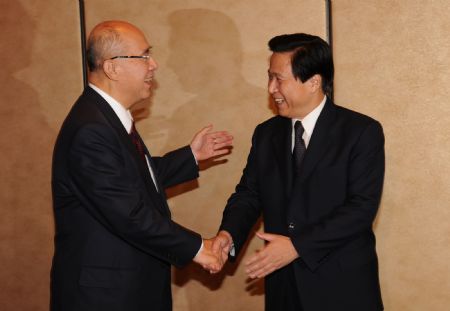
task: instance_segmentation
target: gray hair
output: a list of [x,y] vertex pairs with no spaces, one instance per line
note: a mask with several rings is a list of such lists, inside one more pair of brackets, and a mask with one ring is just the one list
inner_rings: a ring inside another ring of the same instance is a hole
[[123,41],[120,33],[118,29],[118,23],[114,21],[109,21],[98,24],[92,31],[88,39],[86,55],[88,68],[92,72],[101,68],[103,61],[112,57],[117,53],[120,53],[123,49]]

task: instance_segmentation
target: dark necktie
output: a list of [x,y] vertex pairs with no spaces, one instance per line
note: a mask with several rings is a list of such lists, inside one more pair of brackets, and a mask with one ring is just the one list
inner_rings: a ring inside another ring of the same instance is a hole
[[144,161],[145,163],[146,161],[144,147],[139,135],[135,127],[134,121],[132,124],[131,130],[129,135],[130,135],[132,141],[141,157]]
[[133,121],[131,130],[129,136],[130,134],[131,139],[137,150],[139,154],[144,162],[146,167],[148,167],[154,185],[157,192],[159,192],[159,190],[154,174],[155,171],[151,164],[152,162],[151,158],[150,158],[148,163],[145,155],[144,146],[140,137],[135,127],[134,123]]
[[298,175],[300,173],[302,160],[303,160],[306,150],[305,142],[304,141],[302,137],[304,132],[304,129],[302,125],[301,121],[296,121],[294,125],[295,137],[294,141],[293,156],[293,163],[294,167],[295,175]]

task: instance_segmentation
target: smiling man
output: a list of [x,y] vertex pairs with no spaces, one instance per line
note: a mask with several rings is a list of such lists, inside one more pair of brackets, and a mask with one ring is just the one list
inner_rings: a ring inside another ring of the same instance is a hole
[[329,97],[332,87],[334,69],[331,51],[327,43],[318,37],[306,34],[279,35],[268,42],[273,53],[270,58],[268,90],[278,111],[278,115],[257,126],[253,136],[251,150],[241,179],[225,208],[222,223],[213,248],[222,250],[224,260],[230,254],[234,257],[238,255],[258,217],[263,216],[265,233],[257,233],[258,237],[266,241],[265,246],[246,261],[246,271],[251,278],[265,278],[265,311],[378,311],[383,309],[378,276],[378,266],[372,225],[380,202],[384,173],[384,137],[381,125],[374,119],[334,104]]
[[167,311],[172,310],[170,265],[182,266],[193,260],[212,272],[218,271],[223,264],[220,257],[211,251],[212,241],[203,239],[200,235],[183,227],[172,220],[164,192],[164,188],[198,177],[198,161],[225,154],[233,138],[226,132],[211,132],[211,126],[206,127],[195,135],[190,145],[171,152],[162,157],[152,157],[137,132],[129,108],[151,95],[152,82],[158,66],[150,53],[150,46],[142,32],[130,23],[119,21],[108,21],[97,25],[89,35],[87,56],[89,69],[89,85],[73,106],[62,126],[54,149],[52,173],[52,184],[55,224],[55,248],[51,276],[51,311],[97,311],[102,310],[115,311],[146,311],[150,310]]

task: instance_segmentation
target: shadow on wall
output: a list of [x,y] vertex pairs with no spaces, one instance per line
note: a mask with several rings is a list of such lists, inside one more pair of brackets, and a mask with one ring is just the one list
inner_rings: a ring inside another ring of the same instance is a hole
[[[35,23],[19,1],[1,1],[0,7],[3,16],[0,20],[2,49],[0,56],[2,60],[2,68],[0,76],[0,95],[1,99],[0,112],[0,144],[2,148],[0,155],[1,170],[0,197],[2,209],[0,243],[0,257],[3,267],[0,271],[0,277],[2,284],[0,295],[3,310],[16,310],[18,305],[25,309],[43,310],[48,309],[49,276],[53,229],[50,187],[50,174],[51,156],[55,133],[47,123],[45,117],[41,112],[37,92],[24,81],[33,78],[23,74],[24,70],[32,65],[33,40],[36,27]],[[42,78],[42,73],[35,73],[36,77]]]
[[[168,66],[176,73],[183,90],[194,95],[176,110],[168,121],[171,125],[167,139],[168,145],[163,148],[169,150],[176,148],[179,141],[191,141],[191,132],[182,128],[199,128],[212,122],[215,129],[227,129],[234,137],[234,152],[228,157],[234,161],[216,159],[199,164],[201,170],[212,168],[213,172],[206,177],[199,190],[189,193],[190,201],[183,205],[183,210],[201,210],[201,216],[206,224],[198,225],[200,232],[210,232],[216,230],[211,227],[210,220],[220,215],[227,198],[236,184],[246,161],[250,146],[252,132],[257,124],[267,118],[269,111],[265,89],[256,87],[248,83],[241,74],[243,53],[239,32],[231,18],[220,12],[203,9],[176,10],[169,15],[170,33]],[[245,250],[235,264],[229,264],[218,275],[212,276],[193,263],[182,270],[174,270],[174,283],[181,287],[193,278],[212,290],[220,288],[225,277],[234,274]],[[198,181],[196,180],[171,188],[167,192],[169,198],[199,187]],[[262,295],[262,281],[248,283],[248,291],[252,294]],[[184,215],[194,224],[197,213],[192,212]],[[200,294],[190,290],[189,295],[193,301],[200,301],[191,296]]]
[[[195,280],[198,281],[211,290],[215,291],[221,288],[223,281],[228,275],[233,277],[236,273],[238,266],[242,264],[242,260],[246,253],[250,242],[254,238],[257,231],[261,231],[262,227],[262,221],[260,218],[252,229],[250,234],[239,255],[234,262],[228,261],[221,271],[215,275],[211,275],[197,264],[192,264],[180,270],[176,269],[173,273],[173,282],[178,286],[182,286],[186,284],[191,280]],[[245,290],[250,296],[264,295],[264,279],[252,279],[248,278],[245,280],[246,284]],[[194,296],[200,294],[196,291],[190,292],[190,296]]]
[[[234,144],[235,148],[245,147],[237,151],[246,156],[249,149],[250,137],[255,125],[261,122],[267,114],[267,98],[265,89],[255,87],[247,82],[241,74],[242,60],[242,47],[238,30],[233,21],[225,14],[215,11],[203,9],[188,9],[176,11],[169,15],[170,31],[168,66],[175,72],[184,91],[189,92],[193,97],[176,110],[168,121],[171,125],[167,140],[168,144],[164,149],[169,150],[176,148],[179,141],[190,141],[192,135],[191,131],[183,131],[183,127],[198,129],[213,122],[215,129],[225,129],[231,132],[234,137]],[[169,198],[198,187],[197,181],[193,181],[168,190]],[[227,161],[214,159],[200,164],[200,169],[204,170]]]

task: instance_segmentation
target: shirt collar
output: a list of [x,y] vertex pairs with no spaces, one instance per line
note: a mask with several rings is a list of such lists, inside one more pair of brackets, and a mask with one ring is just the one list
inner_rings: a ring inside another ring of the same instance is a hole
[[324,97],[320,104],[312,111],[306,116],[302,119],[292,119],[292,126],[294,126],[295,122],[298,120],[300,120],[307,136],[311,138],[316,123],[319,116],[324,107],[327,98],[325,95]]
[[130,133],[132,128],[133,118],[130,111],[123,106],[116,100],[98,87],[91,83],[89,83],[89,86],[105,99],[105,100],[111,107],[120,120],[122,124],[128,133]]

